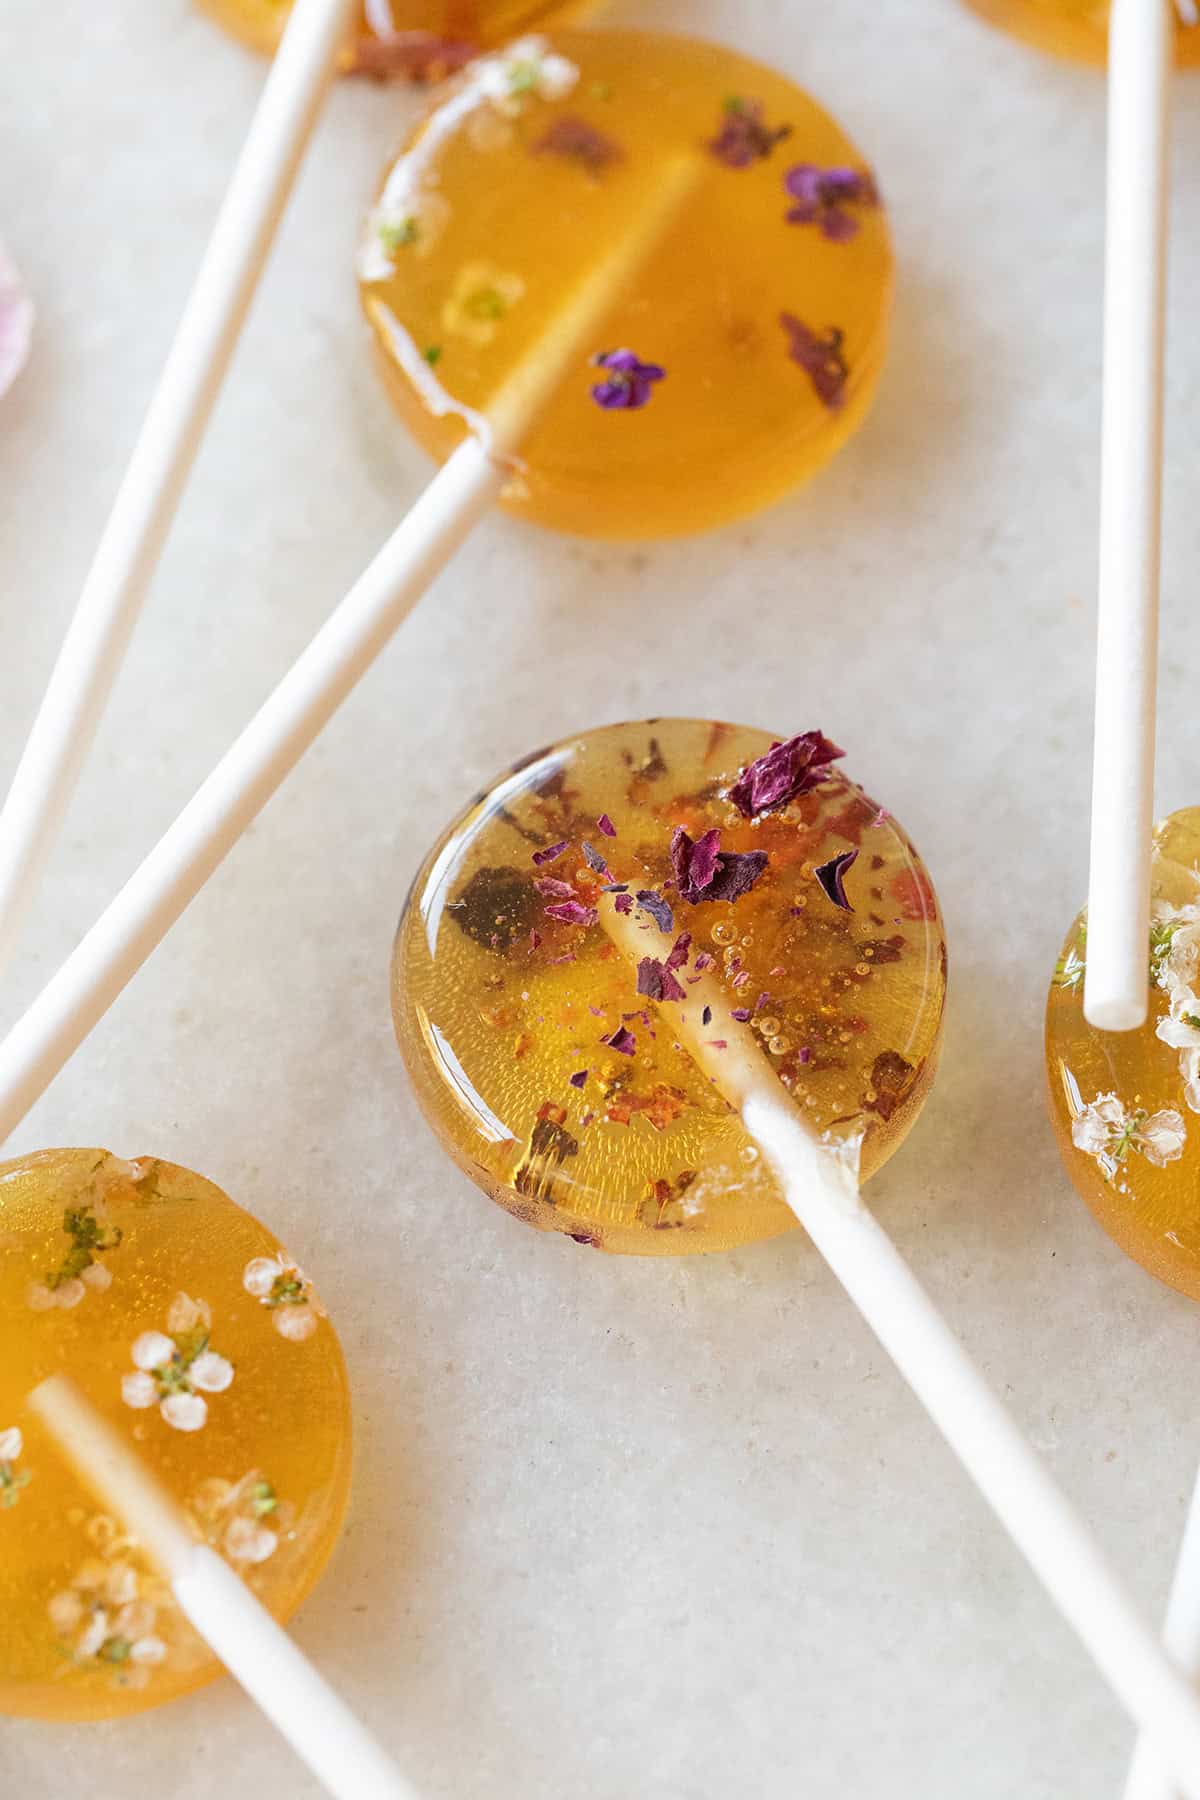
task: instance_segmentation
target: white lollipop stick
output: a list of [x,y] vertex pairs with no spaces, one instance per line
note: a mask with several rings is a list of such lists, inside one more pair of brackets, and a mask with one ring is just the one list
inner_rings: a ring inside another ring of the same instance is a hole
[[[1191,1800],[1200,1795],[1200,1698],[1171,1662],[1118,1580],[1095,1540],[964,1350],[859,1194],[856,1177],[844,1160],[814,1137],[750,1029],[730,1016],[728,998],[712,975],[690,980],[684,1003],[658,1002],[679,1042],[742,1119],[776,1171],[789,1204],[814,1243],[1131,1715],[1153,1738]],[[647,954],[648,936],[634,914],[618,915],[611,895],[597,896],[600,925],[632,964]],[[699,1025],[705,1006],[711,1008],[711,1026]]]
[[296,0],[191,293],[0,817],[0,970],[11,952],[127,649],[128,643],[329,83],[353,8],[353,0]]
[[184,1614],[229,1671],[330,1794],[341,1800],[416,1800],[415,1792],[371,1735],[222,1558],[192,1537],[179,1508],[151,1473],[68,1379],[57,1375],[39,1384],[28,1401],[85,1483],[124,1524],[166,1576]]
[[1134,1030],[1146,1019],[1149,918],[1149,856],[1152,830],[1159,587],[1168,136],[1174,19],[1167,0],[1111,0],[1108,63],[1108,174],[1097,657],[1085,1016],[1099,1030]]
[[[1200,1674],[1200,1474],[1193,1492],[1172,1584],[1163,1633],[1164,1647],[1182,1669],[1194,1678]],[[1125,1800],[1174,1800],[1176,1785],[1160,1756],[1157,1745],[1142,1737],[1136,1746],[1125,1787]]]
[[[505,473],[472,437],[455,452],[177,819],[0,1045],[0,1143],[8,1136],[168,931],[281,783],[502,488]],[[616,294],[663,235],[698,178],[698,164],[690,155],[665,162],[622,237],[585,273],[532,354],[519,363],[487,409],[497,453],[514,450],[574,362],[586,351]]]

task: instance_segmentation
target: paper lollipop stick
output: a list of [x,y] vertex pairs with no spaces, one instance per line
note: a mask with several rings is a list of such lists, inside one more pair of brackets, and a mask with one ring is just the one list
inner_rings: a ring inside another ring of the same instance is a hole
[[415,1800],[415,1792],[375,1741],[267,1611],[219,1555],[194,1539],[174,1502],[140,1460],[67,1378],[55,1375],[30,1394],[29,1403],[86,1484],[122,1522],[164,1574],[188,1620],[327,1790],[341,1800]]
[[[1163,1633],[1164,1646],[1180,1668],[1194,1678],[1200,1674],[1200,1476],[1193,1492],[1172,1584]],[[1152,1738],[1141,1738],[1136,1746],[1125,1789],[1125,1800],[1173,1800],[1178,1790]]]
[[1097,654],[1088,945],[1083,1008],[1090,1023],[1101,1029],[1124,1030],[1140,1027],[1147,1014],[1148,860],[1152,829],[1161,508],[1162,414],[1169,99],[1174,26],[1167,0],[1112,0],[1109,43],[1108,178]]
[[[0,1142],[7,1137],[185,909],[334,713],[503,486],[507,474],[472,436],[455,452],[177,819],[0,1045]],[[621,238],[586,272],[531,356],[519,363],[488,409],[496,453],[513,452],[574,360],[583,354],[616,294],[668,228],[699,175],[695,159],[682,157],[665,162]]]
[[297,0],[192,290],[0,817],[0,970],[13,947],[126,651],[138,614],[235,346],[334,67],[355,0]]
[[[850,1164],[811,1133],[750,1028],[730,1016],[728,997],[711,973],[690,981],[685,1002],[658,1001],[676,1037],[743,1122],[769,1160],[798,1219],[1126,1707],[1178,1773],[1188,1796],[1200,1795],[1200,1699],[1178,1673],[1122,1588],[1093,1539],[861,1198]],[[646,954],[646,936],[635,913],[618,914],[611,894],[597,896],[599,923],[632,965]],[[711,1028],[697,1023],[711,1008]]]

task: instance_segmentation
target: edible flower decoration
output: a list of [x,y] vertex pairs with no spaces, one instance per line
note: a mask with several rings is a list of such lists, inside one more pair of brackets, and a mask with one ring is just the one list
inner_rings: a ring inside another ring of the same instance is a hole
[[856,847],[836,855],[815,869],[814,874],[826,895],[834,905],[844,910],[854,910],[846,893],[843,878],[857,859],[859,853]]
[[518,40],[499,55],[486,58],[477,65],[476,90],[500,112],[510,117],[518,116],[530,98],[551,101],[560,100],[572,91],[578,79],[578,66],[551,50],[545,37],[534,35]]
[[23,1434],[18,1427],[0,1428],[0,1509],[9,1509],[17,1504],[21,1491],[32,1480],[28,1470],[18,1470],[15,1466],[23,1451]]
[[571,114],[562,114],[557,117],[532,147],[535,154],[549,154],[580,164],[589,174],[599,177],[607,168],[624,159],[624,152],[615,142],[587,120]]
[[788,337],[788,354],[808,375],[818,398],[831,411],[841,406],[849,373],[843,349],[844,335],[840,328],[832,327],[824,334],[818,333],[793,314],[783,311],[779,316],[780,323]]
[[672,838],[670,852],[676,882],[681,898],[693,904],[713,900],[735,901],[751,889],[766,869],[769,860],[766,852],[756,851],[746,853],[720,852],[720,829],[713,828],[694,841],[683,827],[677,827]]
[[461,269],[450,294],[442,305],[441,320],[444,329],[482,347],[494,339],[499,325],[524,294],[526,285],[518,275],[504,272],[484,261],[475,261],[466,265]]
[[256,1257],[250,1260],[243,1271],[243,1288],[271,1311],[274,1329],[284,1338],[294,1342],[304,1341],[314,1334],[324,1310],[316,1296],[311,1279],[281,1251],[273,1256]]
[[763,121],[761,102],[730,95],[725,101],[721,127],[716,137],[705,146],[715,158],[730,168],[741,169],[769,156],[778,143],[790,136],[792,127],[786,124],[774,129],[768,128]]
[[869,171],[843,167],[823,168],[804,162],[789,169],[784,176],[784,188],[795,203],[786,214],[786,222],[796,224],[815,224],[830,242],[846,242],[859,231],[859,222],[851,208],[866,210],[879,206],[878,190]]
[[1105,1175],[1110,1178],[1132,1148],[1154,1166],[1161,1167],[1181,1157],[1186,1138],[1186,1128],[1182,1115],[1173,1109],[1164,1109],[1150,1114],[1143,1109],[1127,1110],[1114,1092],[1098,1097],[1077,1114],[1072,1123],[1072,1140],[1077,1148],[1095,1157]]
[[846,753],[817,730],[811,730],[775,744],[762,756],[747,766],[729,790],[728,799],[747,818],[755,818],[782,807],[827,779],[830,772],[829,765]]
[[224,1392],[233,1382],[235,1370],[227,1359],[208,1348],[212,1314],[207,1304],[180,1292],[167,1312],[167,1332],[152,1330],[141,1333],[130,1350],[135,1369],[121,1378],[121,1394],[125,1404],[139,1411],[157,1405],[165,1422],[176,1430],[191,1432],[204,1428],[209,1408],[204,1395]]
[[169,1647],[158,1631],[163,1597],[161,1582],[138,1569],[128,1556],[133,1540],[119,1536],[111,1520],[99,1514],[89,1522],[88,1535],[100,1553],[83,1561],[68,1587],[53,1594],[47,1605],[47,1617],[74,1664],[111,1665],[115,1681],[124,1687],[140,1688],[148,1683],[153,1669],[166,1661]]
[[[451,40],[423,30],[392,30],[386,18],[381,20],[370,36],[358,36],[354,46],[347,73],[379,81],[397,78],[421,84],[439,82],[466,66],[476,54],[476,46],[465,40]],[[367,13],[374,11],[368,0]]]
[[593,365],[606,371],[605,379],[593,385],[590,391],[593,399],[602,409],[633,410],[645,406],[652,396],[655,384],[665,378],[666,370],[659,365],[642,361],[634,351],[623,348],[596,354],[591,358]]

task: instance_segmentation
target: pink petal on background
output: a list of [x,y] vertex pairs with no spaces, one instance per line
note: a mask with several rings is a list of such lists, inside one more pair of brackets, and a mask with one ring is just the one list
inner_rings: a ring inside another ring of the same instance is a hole
[[27,359],[32,335],[34,312],[32,302],[14,266],[0,243],[0,396],[12,384]]

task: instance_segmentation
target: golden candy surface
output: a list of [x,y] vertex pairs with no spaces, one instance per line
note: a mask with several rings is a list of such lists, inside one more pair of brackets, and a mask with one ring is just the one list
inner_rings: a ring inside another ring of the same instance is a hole
[[[965,0],[968,5],[987,20],[1041,50],[1079,60],[1102,63],[1106,60],[1109,9],[1106,0]],[[1188,27],[1176,20],[1176,62],[1181,66],[1193,66],[1200,62],[1200,28]]]
[[[621,29],[529,39],[474,65],[445,88],[387,176],[366,227],[359,265],[362,294],[389,388],[408,426],[431,453],[443,459],[472,428],[486,436],[488,411],[516,373],[531,367],[569,315],[575,295],[637,231],[672,182],[681,197],[614,289],[519,448],[505,502],[515,514],[578,533],[633,538],[695,531],[760,509],[798,486],[833,454],[863,418],[883,363],[892,281],[890,238],[872,172],[835,122],[803,91],[771,70],[712,44]],[[594,359],[621,350],[633,354],[634,370]]]
[[181,1614],[170,1591],[136,1544],[77,1478],[25,1401],[33,1386],[53,1372],[67,1373],[184,1506],[195,1530],[227,1559],[277,1617],[286,1618],[312,1588],[334,1546],[345,1510],[350,1470],[350,1410],[342,1352],[311,1284],[266,1229],[203,1177],[155,1158],[122,1161],[103,1150],[51,1150],[0,1166],[0,1711],[66,1721],[128,1714],[186,1693],[221,1671]]
[[1152,924],[1148,954],[1149,1020],[1138,1032],[1099,1032],[1086,1023],[1082,1003],[1086,948],[1086,913],[1081,913],[1070,929],[1050,988],[1046,1019],[1046,1048],[1051,1115],[1062,1156],[1074,1184],[1103,1227],[1131,1257],[1170,1285],[1200,1299],[1200,808],[1189,808],[1169,816],[1156,828],[1152,866]]
[[[703,972],[720,981],[721,1003],[701,1025],[714,1044],[733,1026],[751,1031],[817,1130],[861,1119],[863,1175],[870,1175],[902,1141],[920,1108],[937,1060],[945,990],[944,943],[931,882],[899,826],[836,767],[787,803],[748,819],[728,796],[741,771],[772,747],[764,732],[702,720],[659,720],[598,729],[541,752],[501,778],[450,826],[419,871],[400,924],[393,962],[393,1008],[398,1039],[423,1109],[452,1158],[517,1218],[608,1250],[658,1255],[717,1249],[783,1232],[795,1223],[743,1125],[672,1033],[672,1008],[646,997],[672,976],[683,992]],[[592,916],[593,901],[605,883],[628,884],[627,907],[643,928],[646,967],[627,962]],[[700,856],[707,832],[719,831],[716,888],[759,871],[736,898],[716,898],[676,878],[681,827]],[[843,874],[848,910],[829,898],[815,869],[856,849]]]
[[[439,79],[460,66],[464,56],[572,11],[571,5],[539,0],[361,0],[343,59],[343,67],[364,74],[415,80]],[[202,8],[229,32],[262,53],[271,54],[276,49],[291,11],[290,0],[199,0]]]

